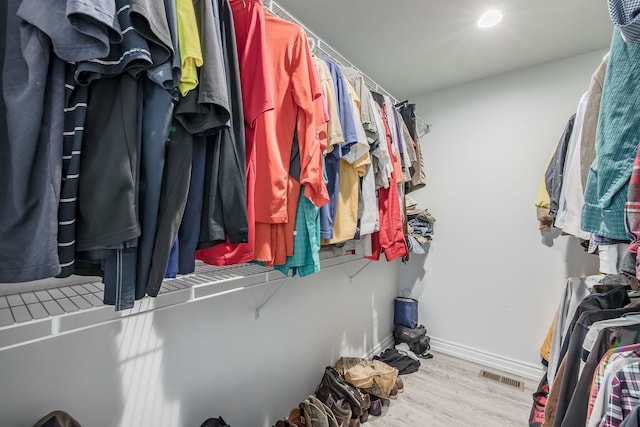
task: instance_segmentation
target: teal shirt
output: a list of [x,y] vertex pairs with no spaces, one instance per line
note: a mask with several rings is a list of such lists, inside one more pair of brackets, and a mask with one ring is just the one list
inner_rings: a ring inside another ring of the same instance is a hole
[[640,44],[628,44],[622,39],[620,29],[616,27],[613,34],[605,81],[603,89],[596,139],[596,157],[590,168],[585,191],[585,203],[582,210],[582,229],[593,234],[613,239],[628,240],[629,236],[625,226],[624,209],[627,198],[627,192],[640,137]]
[[320,247],[320,223],[319,208],[304,196],[304,186],[302,186],[296,216],[294,243],[294,255],[288,257],[285,265],[275,265],[274,268],[286,275],[291,271],[293,277],[296,273],[301,277],[317,273],[320,269],[320,261],[319,257]]

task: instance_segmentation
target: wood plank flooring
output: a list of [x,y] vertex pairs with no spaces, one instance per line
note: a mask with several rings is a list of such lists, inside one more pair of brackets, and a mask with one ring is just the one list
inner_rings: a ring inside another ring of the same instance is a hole
[[[537,386],[536,381],[521,378],[446,355],[434,352],[434,358],[421,361],[420,371],[401,377],[405,386],[405,391],[383,408],[383,414],[379,417],[372,417],[362,426],[373,427],[507,427],[528,426],[528,418],[532,402],[532,394]],[[481,368],[525,382],[524,390],[480,377]]]

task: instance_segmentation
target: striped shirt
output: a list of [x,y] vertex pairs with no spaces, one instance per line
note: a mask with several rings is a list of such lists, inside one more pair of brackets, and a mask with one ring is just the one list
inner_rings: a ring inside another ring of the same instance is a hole
[[116,0],[117,17],[121,30],[122,42],[111,44],[109,54],[103,58],[94,58],[87,61],[78,62],[75,76],[78,83],[86,85],[97,79],[118,76],[126,72],[135,77],[142,71],[153,66],[151,53],[148,41],[133,27],[130,17],[130,0]]
[[65,97],[63,143],[62,180],[60,198],[58,208],[58,254],[61,270],[57,277],[61,278],[70,276],[74,271],[75,247],[76,202],[78,194],[78,188],[81,151],[88,97],[88,87],[77,85],[74,78],[75,64],[67,62],[66,67]]

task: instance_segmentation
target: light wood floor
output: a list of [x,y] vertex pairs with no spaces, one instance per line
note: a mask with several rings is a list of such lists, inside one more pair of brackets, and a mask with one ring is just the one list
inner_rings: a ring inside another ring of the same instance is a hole
[[[384,407],[382,417],[371,417],[362,427],[527,427],[532,400],[532,394],[537,386],[537,381],[524,379],[489,368],[484,368],[476,364],[434,352],[434,358],[421,361],[421,367],[419,371],[412,374],[401,376],[406,389],[397,399],[391,400],[389,407]],[[516,388],[483,378],[479,374],[481,369],[500,374],[523,381],[525,385],[524,391]]]

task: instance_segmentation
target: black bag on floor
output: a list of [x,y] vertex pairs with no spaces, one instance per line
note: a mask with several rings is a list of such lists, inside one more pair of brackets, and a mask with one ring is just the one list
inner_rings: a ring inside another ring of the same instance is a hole
[[373,359],[378,360],[398,369],[400,375],[409,374],[417,371],[420,366],[420,362],[412,358],[401,353],[394,348],[390,348],[373,357]]
[[415,328],[408,328],[402,325],[395,325],[393,334],[395,344],[405,343],[409,346],[410,350],[417,355],[421,355],[430,350],[430,338],[427,334],[427,331],[424,325],[419,325]]

